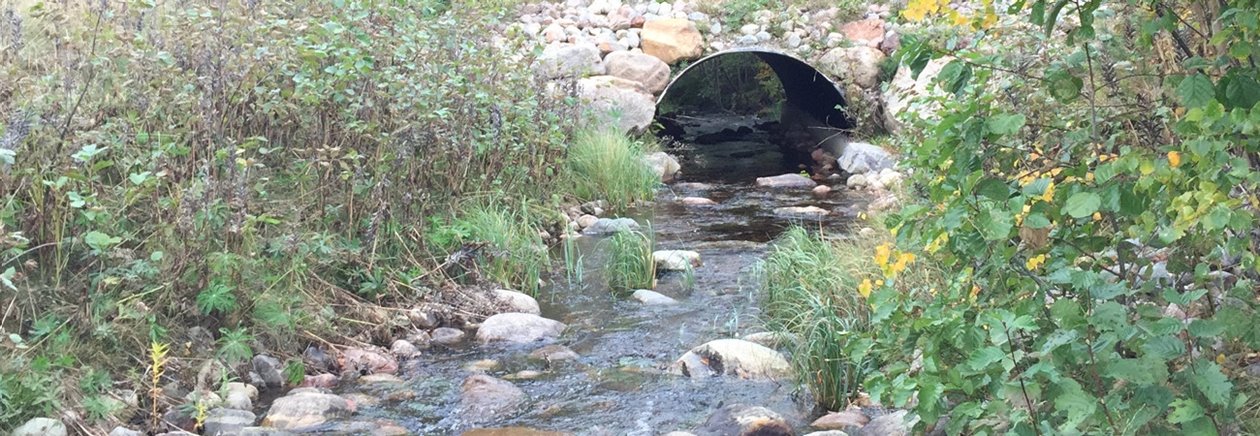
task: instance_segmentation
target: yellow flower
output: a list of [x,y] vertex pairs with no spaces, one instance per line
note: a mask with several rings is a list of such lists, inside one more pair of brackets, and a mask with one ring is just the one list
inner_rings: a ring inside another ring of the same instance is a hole
[[857,289],[858,293],[864,298],[868,298],[871,293],[873,289],[873,282],[869,279],[864,279],[862,283],[860,283]]
[[1044,253],[1030,258],[1026,262],[1026,268],[1031,271],[1037,270],[1039,267],[1045,263],[1047,257]]
[[1179,152],[1175,151],[1169,151],[1167,154],[1168,161],[1172,167],[1178,167],[1181,163],[1181,156]]

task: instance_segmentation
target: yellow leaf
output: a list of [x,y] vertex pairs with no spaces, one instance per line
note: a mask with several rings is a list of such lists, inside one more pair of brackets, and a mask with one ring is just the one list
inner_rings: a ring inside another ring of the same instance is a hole
[[1047,186],[1047,187],[1041,198],[1044,201],[1048,203],[1053,202],[1054,195],[1055,189],[1055,184],[1052,180]]
[[1220,353],[1216,358],[1216,362],[1219,364],[1223,365],[1224,364],[1226,360],[1226,356],[1222,353]]
[[873,285],[870,279],[864,279],[862,283],[857,288],[859,294],[864,298],[868,298],[873,289]]
[[1094,212],[1092,216],[1092,219],[1095,221],[1100,221],[1102,220],[1102,216],[1100,212]]
[[1181,156],[1179,152],[1175,151],[1169,151],[1167,154],[1168,161],[1172,167],[1178,167],[1181,163]]

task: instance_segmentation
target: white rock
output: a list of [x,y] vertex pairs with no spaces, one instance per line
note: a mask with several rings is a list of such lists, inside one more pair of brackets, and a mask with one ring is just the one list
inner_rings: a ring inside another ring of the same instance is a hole
[[874,88],[879,84],[880,64],[886,57],[883,52],[875,48],[863,46],[830,49],[819,59],[818,64],[819,68],[832,77],[847,79],[861,87],[869,89]]
[[787,43],[788,47],[792,48],[796,48],[800,46],[802,42],[801,37],[794,33],[789,35],[787,39]]
[[[855,142],[850,142],[842,146],[837,161],[839,168],[851,174],[860,174],[874,171],[878,172],[892,167],[894,163],[892,155],[882,148],[869,143]],[[867,182],[872,181],[868,178]]]
[[585,104],[586,109],[595,117],[596,125],[615,126],[621,133],[644,131],[654,119],[656,110],[654,97],[640,83],[612,76],[597,76],[578,80],[578,93]]
[[503,289],[496,289],[491,291],[490,295],[498,302],[505,312],[528,313],[526,314],[541,315],[540,307],[536,299],[531,296],[518,291]]
[[391,344],[390,353],[400,358],[410,358],[420,354],[420,353],[417,347],[409,341],[401,339],[397,339]]
[[674,157],[664,152],[654,152],[643,157],[644,162],[658,175],[663,184],[673,180],[675,176],[680,170],[680,165]]
[[576,219],[578,226],[584,229],[592,226],[600,219],[593,215],[588,214],[584,214]]
[[796,218],[817,218],[828,215],[830,211],[814,206],[806,206],[804,207],[795,206],[791,207],[783,207],[775,208],[774,211],[775,215]]
[[685,197],[680,200],[684,205],[691,206],[708,206],[718,204],[713,200],[708,198],[698,197]]
[[316,388],[300,388],[290,391],[288,395],[275,399],[261,424],[284,430],[296,429],[315,426],[330,421],[349,417],[353,412],[353,404],[341,397]]
[[584,43],[580,44],[552,44],[547,46],[538,58],[534,67],[535,72],[542,78],[549,79],[595,76],[604,74],[605,67],[601,60],[599,48],[592,44]]
[[701,265],[701,260],[699,252],[684,250],[661,250],[653,252],[653,259],[658,269],[668,271],[683,271],[697,267]]
[[559,337],[566,328],[566,325],[557,321],[530,314],[518,313],[501,313],[488,318],[480,325],[476,337],[482,343],[493,342],[527,343]]
[[946,56],[932,60],[927,63],[916,79],[912,74],[909,67],[905,65],[901,65],[883,94],[885,109],[884,125],[893,133],[899,131],[905,118],[929,119],[934,118],[939,107],[939,103],[917,104],[920,99],[936,95],[942,92],[934,83],[936,78],[945,66],[955,58]]
[[770,41],[773,37],[769,32],[765,31],[760,31],[755,35],[759,43],[764,43]]
[[754,35],[760,31],[761,31],[761,27],[756,24],[746,24],[740,28],[740,33],[743,35]]
[[654,291],[643,289],[634,291],[632,295],[633,298],[647,305],[669,305],[678,304],[677,300]]
[[799,187],[812,188],[818,184],[811,179],[799,174],[784,174],[782,175],[767,177],[761,177],[756,179],[756,185],[761,187],[778,188],[794,188]]
[[670,372],[694,378],[703,378],[721,375],[735,376],[746,379],[781,379],[791,375],[791,367],[787,360],[777,351],[754,343],[738,339],[718,339],[694,348],[686,353],[671,366]]
[[67,427],[59,420],[48,418],[37,417],[29,420],[13,431],[12,436],[65,436],[67,433]]

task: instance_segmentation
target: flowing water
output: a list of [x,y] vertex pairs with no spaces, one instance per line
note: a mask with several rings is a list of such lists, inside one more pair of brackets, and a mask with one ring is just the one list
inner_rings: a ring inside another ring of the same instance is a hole
[[[599,237],[577,238],[582,267],[580,280],[558,270],[538,297],[543,316],[567,323],[568,329],[558,342],[582,356],[577,360],[551,364],[526,357],[540,346],[479,346],[471,343],[454,349],[432,348],[403,367],[403,384],[378,388],[362,385],[340,392],[384,399],[377,404],[361,404],[358,416],[395,422],[418,434],[456,434],[474,427],[524,427],[577,434],[607,435],[653,435],[700,427],[711,414],[725,404],[739,403],[772,408],[801,431],[816,414],[810,396],[791,381],[752,381],[723,377],[693,379],[667,374],[665,369],[688,349],[711,340],[764,331],[758,309],[762,296],[755,279],[758,260],[767,252],[767,243],[793,222],[842,230],[855,215],[857,199],[842,188],[820,198],[804,188],[772,190],[754,186],[755,177],[799,172],[796,163],[768,142],[768,132],[747,132],[704,144],[684,141],[682,148],[670,152],[683,157],[681,178],[663,189],[653,204],[633,210],[630,215],[655,233],[656,249],[685,249],[700,252],[703,263],[692,275],[671,272],[660,276],[657,291],[679,300],[679,305],[649,306],[608,292],[600,272],[604,248]],[[489,368],[487,374],[509,380],[526,392],[530,401],[515,414],[487,422],[467,422],[458,411],[460,383],[472,373],[468,367],[475,362]],[[774,215],[775,207],[809,205],[832,211],[827,218],[802,221]],[[725,127],[755,124],[755,120],[727,119],[694,122],[688,134],[711,133]],[[719,204],[710,206],[685,206],[677,200],[687,196],[708,197]],[[535,378],[521,379],[522,371],[537,371]]]

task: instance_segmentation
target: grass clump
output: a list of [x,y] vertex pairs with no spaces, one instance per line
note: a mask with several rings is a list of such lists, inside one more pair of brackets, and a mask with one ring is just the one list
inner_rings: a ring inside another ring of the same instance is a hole
[[654,150],[654,144],[634,140],[618,132],[607,130],[584,130],[576,133],[567,151],[566,163],[572,194],[582,201],[605,199],[614,209],[622,209],[638,201],[653,199],[655,189],[660,183],[660,178],[643,160],[643,155]]
[[646,232],[631,230],[619,231],[607,239],[608,255],[604,272],[609,288],[614,292],[625,292],[640,289],[651,289],[655,287],[656,267],[653,255],[654,238],[650,229]]
[[448,268],[448,275],[455,279],[470,282],[486,280],[506,286],[511,286],[528,293],[537,293],[543,271],[550,263],[550,257],[546,246],[540,235],[545,215],[542,208],[523,204],[515,207],[492,201],[478,201],[460,207],[457,215],[445,220],[434,220],[435,227],[428,233],[436,253],[452,253],[465,250],[471,262],[456,262]]

